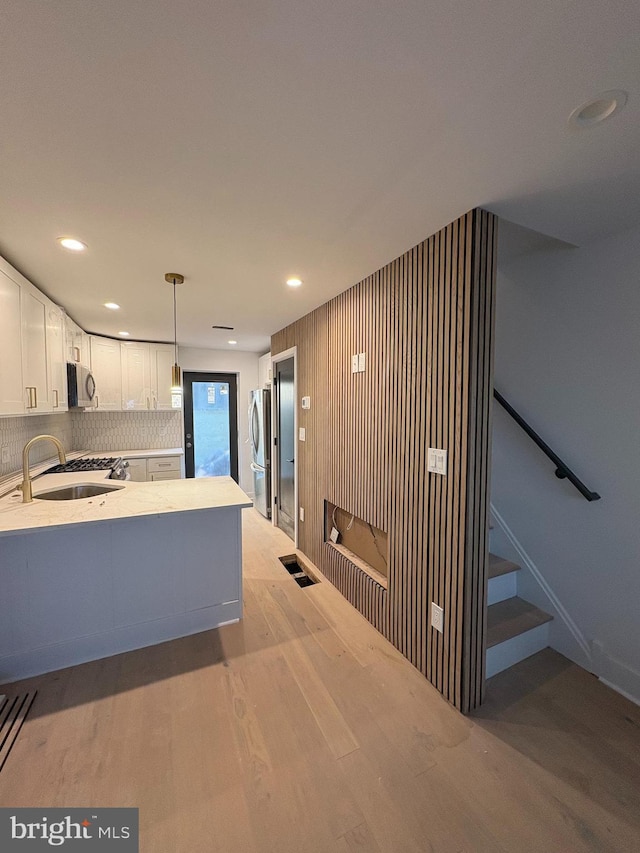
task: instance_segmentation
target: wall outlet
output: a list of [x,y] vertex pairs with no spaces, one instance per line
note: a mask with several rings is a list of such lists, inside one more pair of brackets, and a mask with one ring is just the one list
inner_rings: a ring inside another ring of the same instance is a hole
[[306,442],[306,430],[304,427],[300,427],[299,430],[299,440],[304,442],[305,440]]
[[366,354],[367,353],[363,352],[358,354],[358,372],[365,372],[366,368]]
[[304,514],[305,512],[303,507],[299,507],[299,518],[300,522],[304,522]]
[[311,406],[310,403],[310,396],[303,396],[301,400],[301,405],[302,409],[304,409],[309,410]]
[[356,373],[359,372],[359,357],[357,354],[353,355],[352,356],[352,373]]
[[431,608],[431,624],[434,629],[443,634],[444,618],[443,609],[432,601]]
[[446,476],[447,472],[447,451],[442,449],[433,448],[429,447],[428,450],[428,471],[434,473]]
[[1,445],[1,462],[3,465],[9,462],[9,445]]

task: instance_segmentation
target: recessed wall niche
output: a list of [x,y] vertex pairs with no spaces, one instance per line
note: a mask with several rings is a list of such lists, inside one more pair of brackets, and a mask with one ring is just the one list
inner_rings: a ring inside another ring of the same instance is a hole
[[[389,557],[387,533],[349,512],[325,500],[325,542],[338,550],[359,568],[364,571],[383,586],[387,587]],[[333,541],[331,535],[333,529],[337,530],[339,534],[337,541]]]

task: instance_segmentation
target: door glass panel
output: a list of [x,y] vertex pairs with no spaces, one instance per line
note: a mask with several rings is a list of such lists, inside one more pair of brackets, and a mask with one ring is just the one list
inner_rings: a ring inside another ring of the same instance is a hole
[[229,410],[230,397],[228,382],[194,381],[192,385],[194,464],[194,477],[227,476],[231,474],[231,456]]

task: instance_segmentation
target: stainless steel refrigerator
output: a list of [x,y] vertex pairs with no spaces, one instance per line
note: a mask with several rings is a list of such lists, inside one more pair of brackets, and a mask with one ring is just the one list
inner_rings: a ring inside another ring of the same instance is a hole
[[249,401],[249,440],[251,445],[252,455],[251,469],[253,473],[254,487],[254,504],[257,510],[267,518],[271,518],[271,462],[270,458],[271,442],[271,393],[269,389],[258,389],[250,392]]

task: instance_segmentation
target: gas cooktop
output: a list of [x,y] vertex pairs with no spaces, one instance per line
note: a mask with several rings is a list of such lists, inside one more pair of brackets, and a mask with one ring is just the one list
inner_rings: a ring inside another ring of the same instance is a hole
[[120,458],[112,457],[88,459],[80,458],[68,461],[63,464],[59,464],[47,469],[44,473],[48,474],[55,473],[68,473],[115,469],[122,461]]

